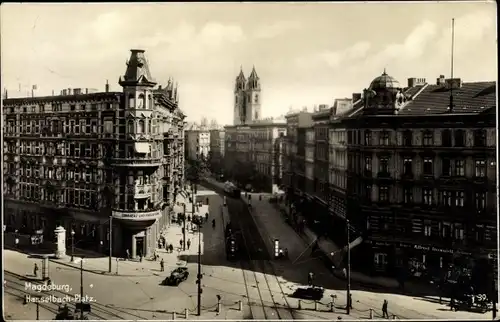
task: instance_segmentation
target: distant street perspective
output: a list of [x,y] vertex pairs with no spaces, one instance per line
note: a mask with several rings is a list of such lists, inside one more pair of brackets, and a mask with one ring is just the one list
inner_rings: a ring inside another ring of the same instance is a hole
[[495,3],[337,3],[197,3],[94,4],[90,3],[52,4],[7,3],[1,5],[2,35],[2,151],[1,192],[2,202],[3,316],[7,321],[18,320],[469,320],[498,320],[498,313],[497,106],[497,39]]

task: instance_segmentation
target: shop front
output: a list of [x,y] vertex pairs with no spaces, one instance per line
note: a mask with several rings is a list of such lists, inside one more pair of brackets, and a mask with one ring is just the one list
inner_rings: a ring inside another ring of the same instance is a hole
[[473,272],[476,270],[481,261],[481,256],[477,254],[461,249],[457,249],[445,248],[431,245],[415,244],[407,242],[395,242],[372,240],[366,240],[365,243],[370,246],[371,250],[367,255],[372,256],[371,271],[373,275],[386,275],[401,278],[405,280],[414,280],[437,283],[449,281],[453,283],[461,276],[465,275],[470,276],[474,276]]

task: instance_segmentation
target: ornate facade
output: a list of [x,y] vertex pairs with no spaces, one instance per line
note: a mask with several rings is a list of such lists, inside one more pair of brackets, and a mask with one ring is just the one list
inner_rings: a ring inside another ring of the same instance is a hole
[[184,177],[183,138],[184,116],[178,107],[178,95],[171,81],[166,88],[157,87],[151,76],[143,50],[132,50],[124,76],[118,82],[123,88],[123,92],[108,92],[98,93],[10,99],[4,99],[4,168],[6,179],[4,183],[5,219],[6,228],[29,234],[36,230],[42,229],[46,239],[52,240],[55,226],[64,226],[68,232],[75,231],[75,246],[108,253],[109,245],[109,217],[113,216],[113,250],[115,255],[122,255],[127,248],[132,256],[151,254],[163,229],[167,227],[176,192],[180,190]]
[[[489,293],[497,270],[496,160],[495,153],[496,142],[495,127],[496,101],[496,82],[463,82],[459,79],[446,79],[441,75],[434,84],[427,83],[425,79],[409,78],[407,86],[402,86],[385,72],[374,79],[363,95],[354,94],[349,108],[330,120],[330,172],[329,208],[317,206],[323,204],[311,198],[295,198],[299,209],[304,200],[308,216],[321,222],[321,226],[330,228],[325,233],[340,246],[346,243],[344,215],[351,223],[351,239],[362,237],[363,243],[352,249],[352,267],[374,274],[386,274],[403,278],[422,278],[427,280],[452,279],[460,273],[468,270],[478,291]],[[347,153],[347,162],[341,161],[338,153]],[[335,197],[345,204],[335,206]],[[304,193],[308,188],[299,186]],[[300,170],[293,170],[298,177]],[[316,199],[322,198],[321,190]],[[293,180],[288,180],[289,184],[294,186]]]
[[265,191],[276,191],[281,184],[280,177],[283,167],[282,160],[280,156],[283,150],[283,141],[279,138],[286,135],[286,124],[284,120],[278,119],[262,119],[243,126],[225,126],[225,145],[224,149],[225,153],[224,167],[228,176],[243,184],[253,184],[255,188]]

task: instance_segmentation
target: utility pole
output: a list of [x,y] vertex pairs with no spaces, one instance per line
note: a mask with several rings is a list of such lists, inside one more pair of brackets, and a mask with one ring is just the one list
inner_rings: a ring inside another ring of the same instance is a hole
[[83,305],[83,263],[84,257],[82,257],[80,263],[80,284],[81,282],[80,291],[80,306],[81,304],[80,311],[80,319],[83,320],[84,320]]
[[201,230],[202,226],[200,221],[198,229],[198,267],[197,282],[198,286],[197,293],[197,312],[198,316],[201,316],[201,296],[202,292],[201,283],[202,278],[201,267]]
[[352,303],[351,302],[351,292],[350,287],[351,289],[350,280],[350,273],[351,269],[350,264],[350,228],[349,221],[347,218],[346,222],[347,234],[347,305],[346,312],[349,316]]
[[39,317],[39,311],[40,313],[39,308],[39,301],[37,301],[36,304],[36,320],[37,320],[41,319]]
[[111,273],[112,271],[112,235],[113,237],[112,230],[112,216],[111,214],[109,221],[109,263],[108,272]]
[[183,207],[183,230],[182,228],[183,234],[183,241],[182,245],[184,252],[186,249],[186,205],[184,202]]

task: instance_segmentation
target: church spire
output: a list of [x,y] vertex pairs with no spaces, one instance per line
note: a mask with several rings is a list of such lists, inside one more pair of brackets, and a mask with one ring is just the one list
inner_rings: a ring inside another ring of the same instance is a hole
[[249,77],[249,79],[254,79],[258,80],[259,78],[256,72],[256,70],[254,64],[251,72],[251,73]]

